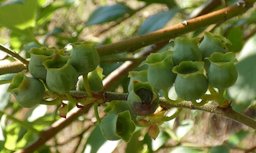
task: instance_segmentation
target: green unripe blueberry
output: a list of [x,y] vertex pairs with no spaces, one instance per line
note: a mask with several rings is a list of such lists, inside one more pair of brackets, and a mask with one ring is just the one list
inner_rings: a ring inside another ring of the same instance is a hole
[[237,79],[238,75],[238,73],[234,63],[236,61],[235,56],[233,53],[229,52],[225,54],[223,53],[216,52],[211,55],[209,59],[210,63],[210,67],[209,67],[207,75],[208,75],[209,82],[212,86],[217,88],[220,89],[224,89],[229,87],[234,84]]
[[185,37],[179,37],[174,40],[173,55],[173,61],[175,65],[179,64],[182,61],[198,61],[202,60],[202,56],[198,46],[197,43],[197,41],[198,40]]
[[172,59],[171,52],[165,52],[161,53],[154,53],[148,56],[149,57],[145,60],[148,65],[147,75],[148,81],[152,86],[153,87],[158,90],[162,89],[166,90],[170,88],[174,82],[176,76],[172,71],[173,64]]
[[[96,68],[96,69],[88,73],[88,76],[87,76],[90,89],[94,92],[100,92],[103,88],[102,77],[103,79],[103,69],[99,67]],[[77,90],[84,91],[85,91],[83,78],[79,78],[77,85]]]
[[123,111],[125,112],[115,113],[109,113],[101,120],[100,125],[100,129],[104,137],[109,140],[115,140],[122,139],[126,141],[129,141],[135,129],[135,125],[131,118],[129,111]]
[[139,71],[130,71],[129,74],[130,81],[128,87],[128,91],[131,91],[134,87],[134,83],[141,82],[145,82],[149,81],[147,79],[147,70],[143,70]]
[[232,44],[224,37],[220,35],[215,34],[208,32],[206,32],[202,41],[199,46],[201,53],[202,51],[203,58],[208,57],[213,53],[216,52],[224,52],[228,51],[228,46]]
[[54,58],[46,61],[44,62],[44,66],[45,66],[47,71],[46,82],[47,85],[50,90],[60,94],[62,94],[66,93],[70,90],[74,88],[78,79],[78,74],[77,72],[69,62],[67,57],[56,54]]
[[26,107],[33,107],[39,104],[43,99],[44,92],[45,90],[44,86],[42,82],[34,78],[31,78],[26,76],[22,73],[19,73],[13,78],[8,90],[14,95],[17,101],[21,106]]
[[208,88],[208,82],[206,78],[203,73],[204,73],[204,71],[203,66],[204,68],[203,62],[195,62],[189,61],[186,61],[182,62],[173,68],[173,72],[177,74],[177,77],[174,84],[176,93],[177,93],[178,97],[185,100],[192,101],[199,99],[202,95],[204,95]]
[[83,43],[77,43],[71,44],[70,55],[70,62],[72,66],[76,69],[79,74],[83,75],[88,73],[92,71],[99,65],[100,59],[98,53],[96,49],[96,45],[94,43],[90,42],[87,42]]
[[133,113],[137,115],[142,116],[153,114],[157,108],[159,104],[158,103],[158,97],[156,93],[154,92],[152,88],[148,83],[136,82],[134,85],[132,90],[130,92],[129,90],[128,99],[128,103]]
[[31,50],[30,51],[31,58],[28,67],[29,71],[33,77],[44,80],[46,79],[46,72],[47,72],[43,64],[44,61],[50,59],[54,53],[54,49],[44,48],[35,48]]

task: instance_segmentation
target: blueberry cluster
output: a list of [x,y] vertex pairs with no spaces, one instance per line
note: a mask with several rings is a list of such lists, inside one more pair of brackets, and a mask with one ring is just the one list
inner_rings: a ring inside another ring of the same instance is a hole
[[[147,69],[142,71],[134,71],[130,73],[129,96],[128,100],[131,108],[139,115],[148,115],[154,113],[158,104],[157,96],[158,98],[159,93],[164,93],[168,95],[168,92],[173,85],[179,100],[191,101],[194,102],[202,97],[210,87],[222,93],[228,88],[235,83],[238,75],[235,65],[236,60],[235,55],[229,49],[230,44],[228,40],[222,36],[210,33],[206,33],[202,41],[200,42],[195,38],[180,37],[175,39],[172,47],[159,53],[153,53],[147,57],[146,61]],[[142,97],[139,93],[142,89],[147,91],[148,97],[155,97],[153,98],[148,98],[149,101],[145,101],[145,92]],[[151,106],[151,109],[147,109]],[[168,96],[166,96],[167,100]]]

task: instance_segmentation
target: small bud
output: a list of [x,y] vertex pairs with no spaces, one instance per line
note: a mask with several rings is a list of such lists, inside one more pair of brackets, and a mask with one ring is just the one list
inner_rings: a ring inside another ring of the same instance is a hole
[[148,130],[148,134],[152,139],[156,139],[160,132],[158,125],[151,125]]
[[62,103],[58,110],[58,113],[60,117],[65,118],[66,118],[66,116],[68,112],[69,108],[68,110],[68,105],[63,103]]

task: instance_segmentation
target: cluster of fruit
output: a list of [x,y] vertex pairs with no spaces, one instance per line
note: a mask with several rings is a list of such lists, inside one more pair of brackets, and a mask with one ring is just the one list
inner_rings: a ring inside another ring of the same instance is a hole
[[238,76],[238,74],[235,65],[236,59],[234,54],[229,49],[230,44],[228,40],[221,36],[210,33],[206,33],[202,41],[198,43],[197,39],[193,38],[180,37],[175,39],[173,47],[162,52],[149,55],[146,60],[147,70],[137,71],[130,72],[130,78],[128,102],[135,114],[142,116],[152,114],[158,106],[158,102],[157,98],[160,91],[164,94],[166,99],[170,100],[168,96],[168,92],[173,85],[179,100],[193,101],[196,105],[196,100],[202,99],[202,97],[210,87],[217,89],[220,94],[224,94],[225,90],[229,87],[234,84]]
[[[28,67],[29,72],[33,76],[28,76],[25,72],[19,73],[14,77],[10,85],[9,90],[15,96],[17,101],[21,106],[26,107],[32,107],[42,102],[44,95],[46,90],[62,95],[68,94],[70,90],[75,88],[78,81],[78,77],[81,75],[88,77],[89,81],[95,82],[95,79],[101,81],[99,77],[96,72],[96,68],[99,64],[100,59],[94,43],[88,43],[75,43],[71,45],[69,49],[61,50],[45,48],[37,48],[30,50],[31,58]],[[97,90],[102,87],[101,83],[96,89]]]

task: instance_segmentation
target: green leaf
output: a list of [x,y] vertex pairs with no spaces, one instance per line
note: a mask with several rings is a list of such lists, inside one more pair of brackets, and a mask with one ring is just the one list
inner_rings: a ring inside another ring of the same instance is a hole
[[240,131],[235,133],[230,136],[229,137],[227,141],[228,144],[232,146],[236,146],[242,143],[240,143],[245,137],[246,139],[246,136],[250,133],[247,131],[242,130]]
[[37,17],[37,22],[39,25],[43,24],[48,20],[50,20],[53,14],[54,11],[55,13],[55,11],[60,9],[69,7],[71,5],[67,3],[62,4],[56,3],[58,4],[54,3],[50,3],[50,4],[46,6],[39,9]]
[[181,146],[179,147],[177,147],[170,152],[173,153],[204,153],[204,151],[199,149],[187,147]]
[[5,0],[5,1],[0,3],[0,6],[11,5],[16,4],[20,4],[24,3],[24,0]]
[[144,2],[149,4],[156,3],[161,4],[165,4],[169,7],[177,6],[176,5],[176,4],[174,0],[137,0],[140,1],[144,1]]
[[239,52],[242,48],[244,43],[243,38],[243,31],[241,27],[237,26],[238,27],[234,27],[228,30],[228,32],[226,36],[229,41],[230,39],[230,41],[232,44],[229,49],[233,52]]
[[238,78],[234,85],[229,88],[228,91],[229,96],[233,99],[234,102],[232,104],[233,108],[237,111],[242,111],[247,108],[256,97],[256,69],[255,65],[256,57],[255,51],[256,45],[256,35],[250,39],[244,46],[244,47],[241,52],[239,58],[240,56],[239,61],[236,66],[238,71]]
[[99,7],[90,15],[88,21],[87,19],[86,25],[89,26],[99,24],[105,23],[111,21],[113,21],[120,18],[125,16],[127,13],[131,12],[131,9],[127,6],[123,4],[120,3],[116,4],[107,6],[103,6]]
[[220,146],[212,147],[209,152],[210,153],[229,153],[229,148],[226,146],[222,146],[224,145]]
[[90,134],[87,140],[87,143],[86,143],[84,152],[97,153],[97,152],[103,144],[107,141],[102,134],[100,128],[98,124],[97,124],[94,129]]
[[24,3],[20,4],[21,3],[13,3],[9,5],[4,5],[0,6],[0,26],[5,26],[9,28],[13,28],[24,29],[30,27],[34,27],[35,25],[35,18],[37,9],[37,5],[38,5],[36,0],[24,0]]
[[139,35],[141,35],[152,32],[159,29],[163,28],[168,22],[177,12],[177,9],[173,9],[169,11],[163,11],[153,15],[146,19],[143,24],[139,27],[138,32]]
[[140,141],[139,138],[141,135],[141,131],[139,130],[135,132],[128,143],[127,142],[127,146],[125,152],[128,153],[142,153],[143,151],[143,145],[144,145],[143,141]]

